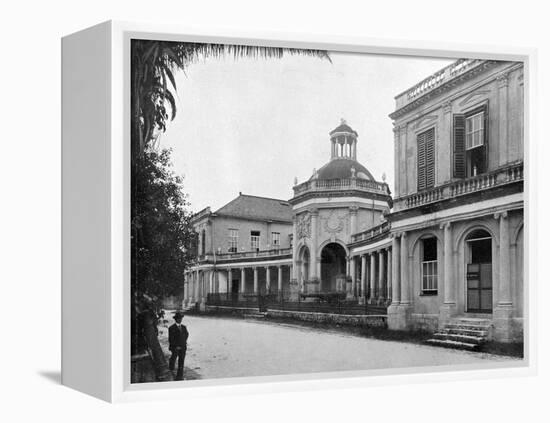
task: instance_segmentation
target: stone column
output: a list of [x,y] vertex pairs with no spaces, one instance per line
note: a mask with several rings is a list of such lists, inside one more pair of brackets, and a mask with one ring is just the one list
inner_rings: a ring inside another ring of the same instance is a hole
[[382,249],[378,251],[379,266],[379,274],[378,283],[379,287],[378,292],[378,297],[380,301],[383,301],[385,298],[384,282],[385,276],[385,268],[384,253],[384,249]]
[[375,290],[376,278],[376,267],[375,252],[371,252],[373,253],[370,253],[370,276],[369,280],[370,290],[369,299],[371,303],[374,301],[376,294]]
[[254,280],[254,293],[258,293],[258,268],[256,267],[253,268]]
[[278,290],[280,293],[283,289],[283,279],[282,281],[283,274],[282,269],[282,265],[278,265]]
[[444,233],[444,284],[444,304],[451,306],[456,306],[456,289],[454,281],[453,268],[454,268],[453,263],[452,238],[451,223],[448,222],[442,225]]
[[509,229],[508,212],[503,212],[499,214],[499,236],[500,240],[499,257],[499,273],[500,277],[499,286],[499,291],[498,306],[512,307],[512,293],[510,279],[510,250]]
[[408,275],[408,258],[407,237],[405,231],[401,236],[401,261],[400,265],[401,275],[401,304],[407,306],[411,304],[410,293],[410,275]]
[[393,270],[392,265],[392,252],[390,247],[388,247],[387,249],[386,247],[387,261],[387,300],[391,300],[392,296],[392,274]]
[[319,214],[317,209],[311,209],[310,213],[311,219],[311,239],[310,260],[309,279],[312,281],[318,281],[317,266],[317,252],[318,244],[317,246],[318,238],[318,216]]
[[352,255],[350,258],[350,269],[351,285],[350,289],[347,294],[347,299],[351,299],[355,298],[356,282],[356,272],[355,259]]
[[515,340],[520,336],[514,333],[512,319],[514,310],[512,298],[512,293],[510,277],[510,243],[508,213],[505,211],[495,215],[495,218],[499,219],[499,255],[498,259],[499,267],[499,273],[498,296],[497,306],[494,310],[493,315],[494,329],[494,340],[501,342],[510,342]]
[[232,270],[230,267],[227,272],[227,292],[228,294],[232,292],[232,282],[233,284],[232,275]]
[[188,293],[189,295],[188,288],[189,290],[188,281],[188,273],[187,273],[183,276],[185,276],[184,285],[184,298],[183,305],[185,306],[188,302]]
[[266,274],[266,292],[268,293],[270,292],[271,284],[270,272],[270,268],[269,266],[265,266]]
[[366,280],[367,276],[366,269],[367,264],[366,255],[364,254],[362,255],[361,256],[361,295],[359,299],[360,303],[363,304],[365,300],[366,294]]
[[246,285],[246,268],[242,267],[241,270],[241,293],[245,293]]
[[293,264],[292,262],[291,277],[291,284],[297,283],[298,277],[297,272],[298,266],[296,265],[297,257],[297,245],[298,241],[297,236],[297,217],[295,214],[292,219],[293,223],[293,227],[292,250],[292,258]]
[[[508,74],[506,73],[498,76],[497,78],[499,90],[498,98],[499,120],[498,118],[499,125],[498,136],[499,144],[497,149],[499,152],[499,165],[504,166],[508,161],[508,82]],[[489,130],[485,127],[485,131]]]
[[198,302],[200,298],[199,294],[200,274],[198,268],[195,273],[194,288],[194,297],[196,302]]

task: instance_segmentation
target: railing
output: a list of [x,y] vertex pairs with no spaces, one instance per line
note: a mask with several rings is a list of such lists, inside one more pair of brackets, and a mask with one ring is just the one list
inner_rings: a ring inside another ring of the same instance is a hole
[[369,240],[383,235],[384,234],[389,233],[390,229],[390,224],[387,220],[381,224],[356,234],[352,234],[352,242],[356,242]]
[[345,179],[318,180],[316,179],[307,181],[294,187],[294,195],[297,196],[307,192],[341,190],[351,189],[387,195],[390,195],[389,187],[386,183],[356,178],[349,178]]
[[314,296],[300,294],[297,299],[291,300],[291,296],[288,290],[270,292],[268,293],[221,293],[208,294],[206,305],[211,306],[221,306],[239,308],[261,308],[265,310],[277,310],[340,314],[363,315],[383,315],[387,314],[387,306],[383,304],[359,304],[357,300],[346,300],[344,295],[340,293],[320,293]]
[[215,257],[217,261],[222,261],[227,260],[247,258],[257,258],[274,257],[288,255],[292,253],[292,248],[279,248],[277,249],[255,251],[234,252],[230,253],[219,253],[204,256],[203,260],[209,260]]
[[417,207],[447,199],[485,190],[495,187],[523,180],[523,161],[507,167],[473,177],[462,180],[455,181],[429,190],[398,198],[394,200],[394,210],[397,211],[409,208]]
[[440,86],[444,83],[483,63],[485,60],[471,59],[461,59],[431,75],[407,90],[401,93],[395,97],[396,103],[396,110],[419,97],[432,90]]

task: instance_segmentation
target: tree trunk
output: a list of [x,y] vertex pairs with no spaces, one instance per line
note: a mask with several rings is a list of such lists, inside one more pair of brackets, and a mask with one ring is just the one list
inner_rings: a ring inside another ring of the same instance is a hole
[[153,363],[158,381],[173,381],[173,373],[169,370],[165,355],[159,342],[157,333],[156,320],[151,312],[145,312],[142,321],[144,326],[143,331],[144,337],[152,357]]

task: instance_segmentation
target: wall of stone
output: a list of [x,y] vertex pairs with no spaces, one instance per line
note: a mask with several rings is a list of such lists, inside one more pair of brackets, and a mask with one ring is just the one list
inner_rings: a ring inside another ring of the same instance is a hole
[[332,323],[348,325],[374,327],[387,327],[386,316],[362,315],[344,315],[340,314],[318,313],[292,311],[278,310],[267,310],[267,317],[276,317],[289,318],[297,320],[321,323]]

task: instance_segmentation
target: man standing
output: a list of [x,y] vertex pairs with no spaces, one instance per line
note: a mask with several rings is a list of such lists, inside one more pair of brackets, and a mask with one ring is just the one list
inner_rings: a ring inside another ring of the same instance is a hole
[[176,378],[176,380],[183,380],[184,363],[187,345],[187,341],[189,334],[186,327],[181,323],[184,316],[184,314],[179,311],[174,314],[175,323],[169,327],[169,349],[172,354],[169,361],[169,368],[173,371],[174,369],[176,358],[178,358],[178,368]]

